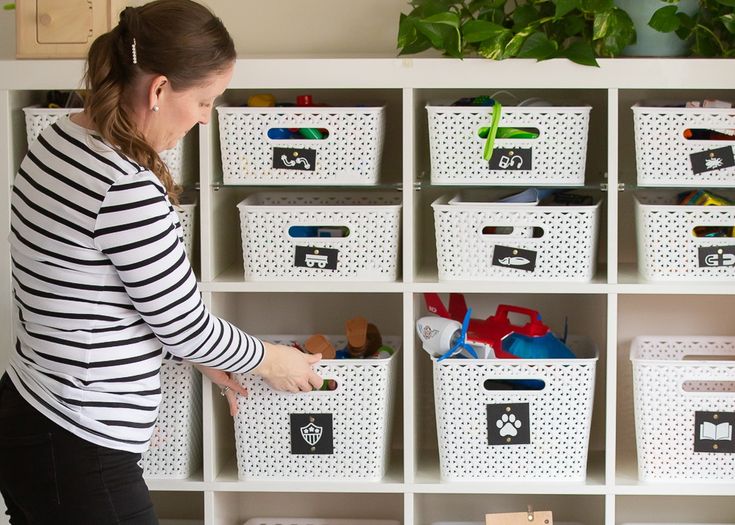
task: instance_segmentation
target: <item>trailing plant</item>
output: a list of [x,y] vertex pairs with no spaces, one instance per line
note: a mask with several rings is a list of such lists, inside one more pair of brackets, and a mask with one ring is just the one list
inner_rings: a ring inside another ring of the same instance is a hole
[[617,57],[625,46],[635,42],[635,29],[632,21],[626,12],[615,6],[613,0],[459,0],[411,0],[411,13],[400,15],[398,39],[399,54],[413,54],[431,48],[441,50],[445,55],[459,58],[478,55],[490,59],[502,59],[514,57],[542,60],[559,57],[563,57],[584,65],[597,65],[596,57]]
[[665,33],[674,32],[682,39],[688,42],[690,54],[697,57],[735,57],[735,0],[699,0],[699,10],[692,16],[677,11],[678,0],[665,0],[672,5],[662,7],[655,12],[648,25],[659,31]]

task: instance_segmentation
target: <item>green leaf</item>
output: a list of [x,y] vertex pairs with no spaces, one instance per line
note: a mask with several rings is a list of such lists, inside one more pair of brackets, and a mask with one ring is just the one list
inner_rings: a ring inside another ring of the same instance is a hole
[[409,43],[400,50],[399,55],[405,55],[418,53],[432,47],[431,41],[422,35],[419,35],[419,38],[413,42]]
[[514,28],[519,30],[527,26],[537,20],[541,14],[530,4],[522,4],[513,11],[511,17],[514,23]]
[[415,19],[406,15],[401,12],[399,22],[399,30],[397,40],[397,44],[399,48],[405,47],[417,39],[417,33],[415,23]]
[[535,32],[528,37],[524,42],[517,56],[520,58],[534,58],[538,60],[543,60],[552,57],[556,52],[558,48],[558,44],[556,42],[552,41],[542,32]]
[[507,29],[503,29],[502,31],[481,43],[478,49],[479,54],[484,57],[489,59],[498,60],[503,58],[504,51],[512,36],[512,32]]
[[566,58],[574,62],[582,65],[599,67],[595,57],[594,51],[590,43],[580,40],[571,43],[567,48],[561,50],[559,56]]
[[594,40],[598,40],[597,45],[597,51],[600,56],[616,57],[620,55],[626,46],[636,42],[636,37],[635,29],[632,21],[627,13],[620,9],[615,8],[595,16],[594,25]]
[[554,0],[555,6],[555,17],[560,18],[566,15],[574,9],[578,8],[580,4],[580,0]]
[[448,12],[439,13],[423,19],[422,22],[433,24],[442,24],[450,26],[455,28],[459,28],[460,24],[460,17],[456,13]]
[[462,58],[463,54],[460,41],[458,31],[450,31],[445,41],[446,46],[445,53],[450,56],[456,58]]
[[583,32],[585,27],[585,22],[582,16],[576,15],[571,15],[564,18],[564,33],[569,37],[575,36]]
[[730,13],[722,16],[721,15],[720,19],[727,31],[732,34],[735,34],[735,14]]
[[735,0],[716,0],[719,4],[731,7],[735,7]]
[[494,35],[505,30],[502,26],[483,20],[471,20],[466,23],[461,28],[464,40],[471,43],[481,42],[491,38]]
[[662,7],[655,11],[648,23],[648,25],[657,31],[665,33],[675,32],[680,27],[681,23],[680,19],[676,16],[677,9],[676,5]]
[[[580,9],[587,12],[593,13],[597,13],[613,9],[614,5],[614,0],[580,0]],[[641,1],[645,0],[638,0]]]
[[430,40],[432,46],[437,49],[445,50],[447,46],[447,41],[450,35],[455,30],[448,26],[440,24],[428,23],[422,20],[416,21],[416,27],[418,31]]
[[503,55],[504,58],[507,58],[517,56],[517,55],[526,39],[531,33],[533,29],[526,29],[517,33],[510,39],[505,48]]

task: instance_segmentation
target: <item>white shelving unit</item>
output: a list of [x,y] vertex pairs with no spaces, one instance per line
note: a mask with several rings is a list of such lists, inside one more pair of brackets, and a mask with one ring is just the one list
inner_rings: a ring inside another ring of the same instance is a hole
[[[397,283],[244,283],[237,202],[264,187],[222,186],[216,120],[194,131],[187,143],[190,174],[186,182],[199,188],[198,256],[195,262],[204,298],[213,311],[251,333],[341,333],[345,319],[360,313],[379,325],[384,333],[403,334],[389,476],[382,482],[242,482],[237,479],[233,423],[217,390],[209,386],[203,392],[204,456],[202,471],[187,481],[149,481],[161,518],[196,519],[208,525],[235,525],[257,516],[395,519],[407,525],[427,525],[442,521],[484,521],[484,513],[549,508],[557,520],[595,525],[649,522],[677,523],[734,521],[735,484],[642,484],[637,481],[629,344],[634,336],[648,334],[693,334],[732,335],[732,312],[735,306],[735,285],[718,283],[645,283],[637,276],[633,200],[636,183],[631,105],[638,100],[657,96],[735,100],[735,70],[729,60],[649,59],[600,60],[600,68],[580,67],[567,61],[412,59],[262,59],[240,59],[225,99],[228,104],[244,103],[249,93],[269,92],[286,101],[306,92],[329,103],[383,101],[388,107],[381,190],[400,191],[403,203],[401,277]],[[429,184],[427,102],[490,93],[505,89],[522,96],[542,96],[553,101],[575,100],[592,106],[586,186],[603,196],[597,272],[591,283],[438,282],[431,202],[440,195],[459,189]],[[571,332],[593,338],[599,351],[587,481],[580,483],[448,483],[440,481],[430,361],[415,339],[414,321],[425,313],[422,292],[464,292],[477,317],[490,314],[502,302],[537,308],[551,327],[560,331],[567,315]],[[0,186],[0,231],[9,232],[9,197],[14,175],[26,147],[22,108],[40,100],[45,89],[77,89],[83,68],[82,61],[9,61],[0,61],[0,153],[7,184]],[[11,300],[0,303],[6,336],[0,352],[3,367],[11,345],[10,324]],[[0,292],[10,299],[9,255],[0,259]]]

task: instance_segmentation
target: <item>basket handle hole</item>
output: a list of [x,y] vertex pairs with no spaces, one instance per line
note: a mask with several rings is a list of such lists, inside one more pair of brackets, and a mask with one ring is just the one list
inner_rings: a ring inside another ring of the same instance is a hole
[[297,225],[289,227],[288,234],[291,238],[344,238],[350,236],[350,230],[347,226],[331,225]]
[[[534,140],[539,138],[540,134],[540,130],[535,127],[498,127],[496,137],[496,139],[515,139]],[[487,139],[491,128],[490,126],[482,126],[477,131],[477,135],[483,139]]]
[[717,226],[695,226],[692,230],[693,237],[698,238],[712,238],[735,237],[735,226],[731,225],[719,225]]
[[483,389],[490,391],[542,391],[546,386],[545,380],[537,379],[486,379],[483,384]]
[[282,128],[269,128],[267,131],[267,137],[272,140],[284,141],[305,141],[303,140],[313,141],[324,140],[328,138],[330,134],[328,129],[322,128],[301,127],[295,128]]
[[735,129],[722,129],[700,128],[687,128],[682,133],[685,140],[704,141],[735,141]]
[[543,228],[535,226],[500,226],[487,225],[482,228],[482,235],[491,236],[513,236],[528,238],[541,238],[544,234]]

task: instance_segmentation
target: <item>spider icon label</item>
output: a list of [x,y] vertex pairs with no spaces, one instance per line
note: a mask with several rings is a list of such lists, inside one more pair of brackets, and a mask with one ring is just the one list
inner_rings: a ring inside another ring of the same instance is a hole
[[696,174],[728,168],[735,166],[735,158],[733,154],[733,150],[731,146],[724,147],[691,154],[690,160],[693,173]]
[[273,169],[283,169],[305,171],[314,171],[316,166],[316,151],[311,149],[285,148],[273,147]]
[[322,270],[336,270],[339,250],[335,249],[318,247],[302,246],[295,246],[294,261],[294,266],[299,267],[303,267]]

